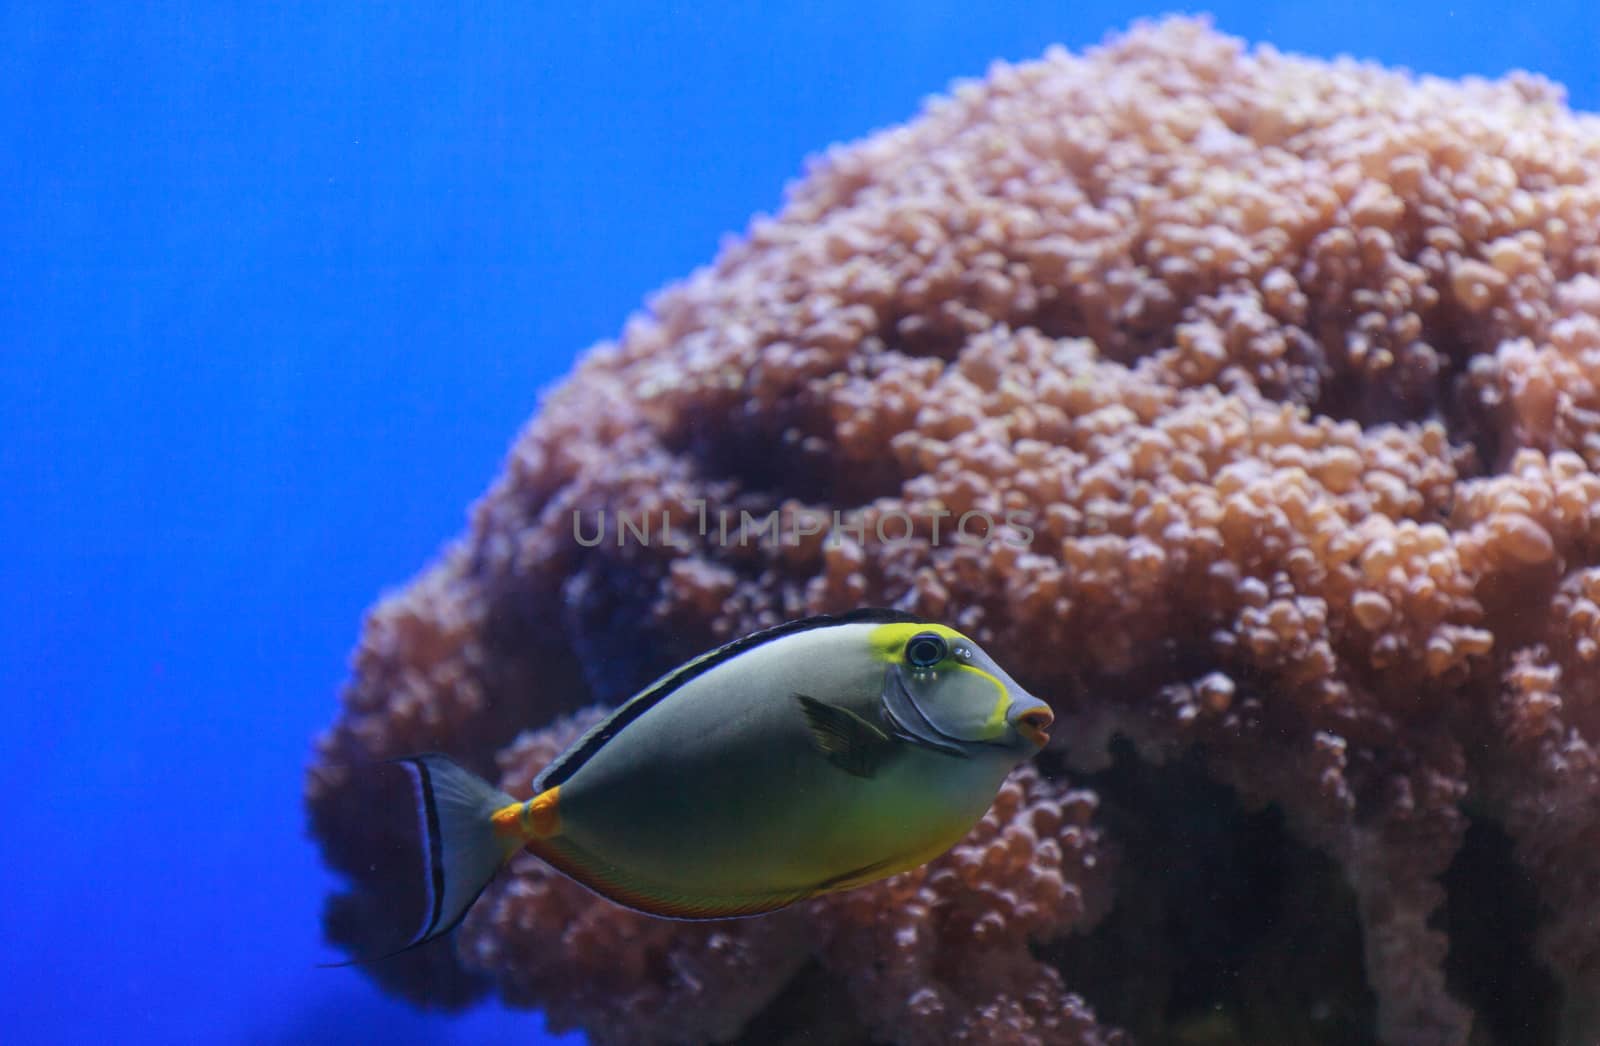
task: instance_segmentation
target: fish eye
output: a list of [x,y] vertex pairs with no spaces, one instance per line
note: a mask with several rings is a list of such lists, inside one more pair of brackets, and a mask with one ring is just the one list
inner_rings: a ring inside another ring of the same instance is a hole
[[948,653],[948,647],[943,637],[935,633],[923,633],[915,636],[906,644],[906,660],[915,668],[929,668],[944,660]]

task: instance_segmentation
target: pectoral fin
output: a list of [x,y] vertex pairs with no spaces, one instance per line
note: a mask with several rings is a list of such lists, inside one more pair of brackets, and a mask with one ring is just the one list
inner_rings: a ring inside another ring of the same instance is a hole
[[796,694],[812,736],[819,749],[828,755],[829,763],[855,776],[870,779],[894,752],[896,744],[884,731],[846,708],[823,702],[803,694]]

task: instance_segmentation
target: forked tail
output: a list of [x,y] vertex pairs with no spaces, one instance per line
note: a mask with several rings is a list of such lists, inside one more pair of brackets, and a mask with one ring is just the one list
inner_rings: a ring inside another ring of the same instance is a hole
[[527,842],[523,815],[526,806],[442,755],[428,754],[393,761],[412,776],[425,876],[425,904],[422,928],[405,945],[383,955],[330,965],[347,965],[384,959],[424,944],[454,929],[510,856]]

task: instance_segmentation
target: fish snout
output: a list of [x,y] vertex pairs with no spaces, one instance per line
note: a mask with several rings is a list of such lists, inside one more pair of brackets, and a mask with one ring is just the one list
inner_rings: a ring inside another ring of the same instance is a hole
[[1039,748],[1043,748],[1048,742],[1050,738],[1048,730],[1054,721],[1053,713],[1049,707],[1035,698],[1026,703],[1021,703],[1013,717],[1013,724],[1018,733]]

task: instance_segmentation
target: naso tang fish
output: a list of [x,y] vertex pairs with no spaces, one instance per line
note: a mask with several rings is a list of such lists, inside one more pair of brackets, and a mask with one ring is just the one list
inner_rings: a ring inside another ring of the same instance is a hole
[[809,897],[858,886],[918,866],[956,844],[985,812],[1007,773],[1045,744],[1053,717],[1048,705],[1027,693],[973,641],[951,628],[893,611],[867,610],[795,621],[744,637],[682,665],[633,697],[564,752],[534,781],[534,798],[521,803],[437,754],[400,760],[413,774],[427,862],[428,913],[412,947],[453,929],[508,857],[523,847],[603,897],[654,916],[707,920],[768,912]]

